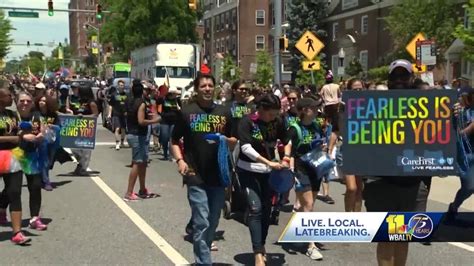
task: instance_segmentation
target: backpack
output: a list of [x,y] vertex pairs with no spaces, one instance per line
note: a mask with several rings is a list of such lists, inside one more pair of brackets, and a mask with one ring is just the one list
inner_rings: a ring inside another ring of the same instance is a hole
[[[303,136],[301,126],[300,127],[299,123],[292,123],[291,125],[290,123],[290,128],[292,127],[296,130],[298,138],[298,143],[296,144],[297,150],[302,144],[303,140]],[[328,125],[326,135],[326,140],[329,140],[332,130],[330,125]],[[320,126],[315,122],[313,122],[312,125],[315,128],[319,131],[322,131]]]

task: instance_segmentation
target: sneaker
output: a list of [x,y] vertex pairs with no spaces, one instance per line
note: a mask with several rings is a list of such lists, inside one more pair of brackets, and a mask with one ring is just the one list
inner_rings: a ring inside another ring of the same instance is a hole
[[321,260],[323,259],[323,255],[320,253],[318,248],[314,246],[314,247],[309,248],[305,254],[313,260]]
[[30,221],[29,225],[30,227],[31,228],[40,231],[46,230],[47,229],[47,225],[43,224],[40,218],[41,217],[33,217]]
[[52,191],[53,189],[52,185],[49,183],[47,185],[46,183],[43,187],[44,190],[48,191]]
[[191,219],[186,226],[185,229],[186,234],[191,235],[193,234],[193,227]]
[[3,212],[0,212],[0,225],[4,225],[8,223],[7,214],[5,210],[5,212],[1,211]]
[[133,193],[129,194],[127,193],[124,197],[124,201],[138,201],[139,199],[139,198],[136,193]]
[[327,196],[322,196],[321,199],[322,201],[328,204],[335,204],[334,198],[333,200],[329,195],[325,195]]
[[31,241],[31,239],[27,237],[20,231],[13,235],[13,237],[11,239],[12,242],[17,245],[23,245]]
[[115,148],[117,151],[120,150],[120,144],[118,143],[117,142]]
[[153,196],[154,194],[149,192],[147,188],[143,189],[145,190],[139,190],[138,197],[143,198],[148,198]]

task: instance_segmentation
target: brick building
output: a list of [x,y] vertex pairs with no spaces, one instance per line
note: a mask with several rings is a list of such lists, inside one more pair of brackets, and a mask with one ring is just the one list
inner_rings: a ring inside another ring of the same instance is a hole
[[[74,56],[81,59],[87,57],[89,52],[86,47],[90,47],[90,40],[87,39],[87,31],[84,27],[87,23],[95,27],[98,27],[98,22],[97,22],[95,13],[70,12],[69,15],[69,27],[70,43]],[[96,4],[100,1],[96,0],[70,0],[69,9],[96,10]]]
[[397,0],[332,0],[329,6],[329,16],[325,21],[325,28],[328,35],[324,42],[326,45],[324,51],[327,57],[327,63],[333,73],[337,73],[337,68],[339,65],[339,52],[342,48],[345,54],[344,61],[344,66],[348,66],[349,63],[354,57],[358,59],[365,71],[371,68],[376,67],[383,63],[387,54],[392,51],[393,43],[389,32],[385,30],[386,26],[383,18],[389,14],[390,8]]
[[255,69],[256,53],[260,50],[268,49],[269,41],[269,25],[268,21],[269,7],[269,0],[204,0],[200,2],[204,5],[205,14],[203,18],[204,25],[203,54],[207,58],[214,73],[219,80],[221,76],[221,72],[222,60],[225,55],[231,55],[242,71],[241,79],[252,79]]

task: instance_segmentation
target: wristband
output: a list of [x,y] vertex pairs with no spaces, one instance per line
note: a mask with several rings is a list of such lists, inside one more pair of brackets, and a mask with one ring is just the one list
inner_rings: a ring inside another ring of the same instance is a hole
[[176,162],[177,164],[184,159],[180,158],[176,160]]
[[288,163],[290,163],[290,158],[286,157],[285,157],[281,160]]

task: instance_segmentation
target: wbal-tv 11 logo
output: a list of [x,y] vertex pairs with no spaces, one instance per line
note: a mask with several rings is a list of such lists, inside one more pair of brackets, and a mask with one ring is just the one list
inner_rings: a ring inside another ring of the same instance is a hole
[[388,239],[391,242],[407,242],[424,239],[430,236],[433,231],[434,226],[433,221],[428,215],[424,214],[415,214],[409,219],[407,224],[406,221],[405,214],[391,214],[386,217],[385,222],[387,223]]

